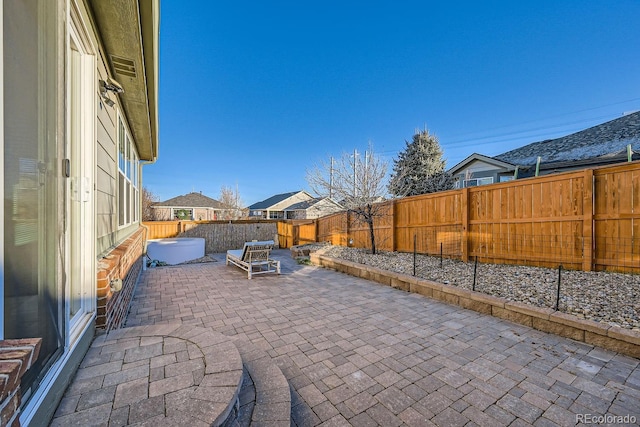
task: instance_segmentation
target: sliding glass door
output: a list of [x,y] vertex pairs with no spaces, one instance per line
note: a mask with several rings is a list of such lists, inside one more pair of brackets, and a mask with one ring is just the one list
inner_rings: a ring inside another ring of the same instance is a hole
[[10,1],[6,0],[2,2],[3,144],[4,164],[2,190],[4,194],[3,229],[3,320],[2,337],[7,338],[42,338],[42,345],[37,364],[23,377],[22,390],[24,399],[28,399],[32,387],[38,383],[48,368],[63,351],[65,326],[63,285],[64,279],[59,272],[64,270],[64,239],[62,170],[61,147],[62,111],[61,106],[61,51],[58,2],[50,0],[32,0]]

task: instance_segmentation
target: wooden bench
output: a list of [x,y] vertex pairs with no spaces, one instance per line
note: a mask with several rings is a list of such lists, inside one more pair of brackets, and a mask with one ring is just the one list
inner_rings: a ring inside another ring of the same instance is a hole
[[248,272],[248,279],[251,279],[253,275],[260,274],[270,273],[274,272],[280,275],[280,261],[274,260],[269,257],[270,253],[274,245],[274,241],[254,241],[245,243],[243,249],[233,250],[228,250],[226,256],[226,265],[232,264]]

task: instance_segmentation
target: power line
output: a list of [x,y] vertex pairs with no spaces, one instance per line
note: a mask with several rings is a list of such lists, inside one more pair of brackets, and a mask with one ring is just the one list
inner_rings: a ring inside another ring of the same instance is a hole
[[516,124],[508,125],[504,125],[487,129],[463,133],[456,136],[456,137],[460,137],[466,135],[472,134],[476,132],[486,132],[484,131],[492,132],[499,129],[507,128],[516,126],[520,126],[532,123],[535,123],[567,116],[571,115],[600,109],[631,102],[640,101],[640,98],[634,98],[632,99],[626,100],[594,107],[591,107],[580,110],[560,114],[527,121]]
[[[575,121],[546,126],[533,127],[510,132],[499,133],[494,135],[482,136],[475,138],[465,138],[443,142],[442,147],[448,149],[452,149],[461,148],[473,144],[474,147],[492,145],[497,143],[518,140],[528,139],[532,142],[537,142],[535,139],[548,137],[552,132],[555,136],[559,133],[568,134],[583,130],[583,127],[576,127],[575,125],[587,123],[597,120],[601,123],[607,119],[611,119],[611,115],[601,115],[599,116],[586,118]],[[385,150],[377,153],[381,155],[395,155],[402,150]],[[494,130],[517,126],[520,125],[507,125],[494,128]],[[522,124],[540,122],[548,119],[542,119],[525,122]],[[640,99],[640,97],[632,100],[615,103],[608,105],[615,105]],[[579,112],[594,110],[605,106],[586,109],[578,111]],[[565,116],[577,113],[577,112],[554,116],[556,117]],[[471,135],[477,132],[473,131],[460,135]],[[541,133],[537,131],[546,131]],[[558,130],[552,131],[554,129]]]

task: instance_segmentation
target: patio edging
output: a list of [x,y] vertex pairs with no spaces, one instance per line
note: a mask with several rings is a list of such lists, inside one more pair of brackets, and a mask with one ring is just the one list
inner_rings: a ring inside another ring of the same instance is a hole
[[537,307],[449,285],[442,284],[428,280],[352,262],[329,257],[319,251],[309,254],[313,264],[379,283],[409,292],[416,293],[430,298],[517,323],[542,331],[569,338],[638,358],[640,358],[640,332],[607,325],[593,321],[579,318],[570,314],[558,312],[548,308]]

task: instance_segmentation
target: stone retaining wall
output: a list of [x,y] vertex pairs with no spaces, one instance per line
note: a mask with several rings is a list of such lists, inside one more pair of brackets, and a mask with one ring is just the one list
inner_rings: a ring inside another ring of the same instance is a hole
[[480,293],[411,276],[325,256],[320,251],[310,254],[311,263],[409,292],[420,294],[424,296],[531,327],[538,330],[558,335],[635,357],[640,359],[640,332],[582,319],[575,316],[545,308],[536,307]]

